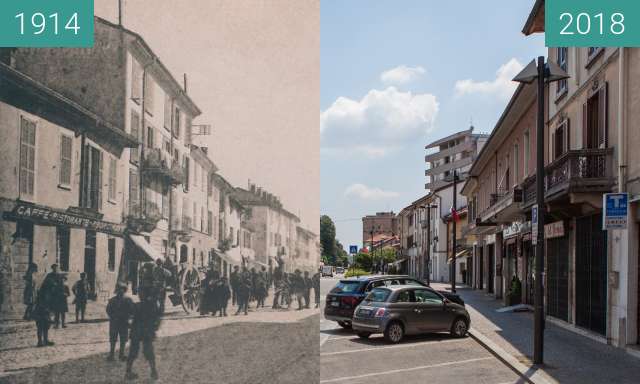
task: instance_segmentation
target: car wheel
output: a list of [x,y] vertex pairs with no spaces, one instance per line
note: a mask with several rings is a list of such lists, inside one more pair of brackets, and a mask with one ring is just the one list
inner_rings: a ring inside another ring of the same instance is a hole
[[371,333],[369,332],[357,332],[357,336],[362,339],[368,339],[370,337]]
[[351,324],[350,322],[342,321],[338,321],[338,323],[342,328],[347,329],[351,329]]
[[394,321],[389,324],[386,328],[384,333],[384,337],[388,342],[393,343],[399,343],[402,339],[404,335],[404,330],[402,325],[400,322]]
[[454,321],[451,327],[450,333],[455,337],[460,338],[465,337],[468,331],[468,327],[467,323],[465,319],[461,317],[457,317]]

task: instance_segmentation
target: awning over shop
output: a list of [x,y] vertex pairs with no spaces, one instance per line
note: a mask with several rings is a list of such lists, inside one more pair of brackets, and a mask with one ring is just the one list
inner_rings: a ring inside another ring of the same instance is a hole
[[162,254],[151,246],[146,240],[143,236],[137,235],[129,235],[130,238],[135,245],[148,257],[148,261],[153,261],[159,259],[163,259]]
[[[467,256],[470,252],[470,250],[468,249],[463,249],[465,250],[459,251],[456,255],[456,259],[458,259]],[[452,258],[448,258],[447,263],[450,264],[451,264]]]
[[396,265],[396,266],[401,264],[405,262],[407,262],[408,259],[407,258],[403,258],[403,259],[398,260],[390,264]]

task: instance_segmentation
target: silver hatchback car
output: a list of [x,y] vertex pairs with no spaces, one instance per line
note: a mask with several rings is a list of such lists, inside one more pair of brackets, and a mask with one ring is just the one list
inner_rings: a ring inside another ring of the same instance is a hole
[[449,332],[456,337],[465,337],[470,325],[470,317],[464,306],[452,302],[431,288],[412,285],[399,285],[373,289],[354,311],[352,326],[359,337],[366,338],[375,333],[383,333],[386,340],[392,343],[399,343],[405,335],[439,332]]

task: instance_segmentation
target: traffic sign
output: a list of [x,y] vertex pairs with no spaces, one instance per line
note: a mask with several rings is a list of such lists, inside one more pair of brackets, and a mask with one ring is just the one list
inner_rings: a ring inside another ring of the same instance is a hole
[[350,250],[350,254],[357,254],[358,252],[358,246],[356,245],[350,245],[349,250]]
[[628,213],[628,193],[607,193],[603,195],[603,230],[616,229],[627,229]]

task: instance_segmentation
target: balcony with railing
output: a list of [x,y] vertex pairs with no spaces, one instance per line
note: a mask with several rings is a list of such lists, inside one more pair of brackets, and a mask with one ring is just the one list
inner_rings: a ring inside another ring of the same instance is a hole
[[156,203],[147,201],[145,204],[134,203],[129,206],[128,213],[126,216],[126,221],[129,228],[136,232],[151,232],[156,228],[157,224],[162,218],[162,214]]
[[183,184],[186,178],[184,168],[166,152],[158,148],[146,148],[145,153],[143,171],[150,175],[156,175],[164,179],[169,183],[173,185]]
[[[602,149],[585,149],[569,151],[545,167],[545,180],[544,184],[545,200],[556,199],[571,193],[600,193],[610,191],[614,183],[612,160],[613,148],[606,148]],[[536,179],[535,175],[523,181],[524,200],[523,207],[528,207],[534,204],[536,200]]]

